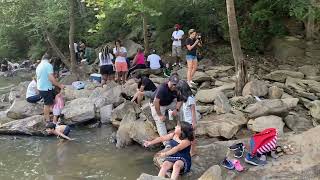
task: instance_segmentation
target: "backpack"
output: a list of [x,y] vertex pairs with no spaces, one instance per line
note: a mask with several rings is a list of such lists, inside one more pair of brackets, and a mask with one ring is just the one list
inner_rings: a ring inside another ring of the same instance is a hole
[[72,86],[77,90],[84,89],[85,85],[82,81],[76,81],[72,83]]
[[278,134],[276,129],[274,128],[270,128],[266,129],[261,132],[254,135],[253,136],[250,140],[250,152],[251,156],[253,156],[257,154],[255,153],[264,154],[275,149],[277,145],[277,136]]

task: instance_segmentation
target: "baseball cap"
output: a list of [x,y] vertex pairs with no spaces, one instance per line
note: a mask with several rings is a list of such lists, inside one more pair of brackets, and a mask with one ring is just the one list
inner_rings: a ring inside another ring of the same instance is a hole
[[181,25],[177,24],[176,23],[174,27],[180,29],[181,27]]
[[178,75],[176,74],[172,74],[169,79],[170,82],[175,85],[178,84],[179,80],[180,80]]

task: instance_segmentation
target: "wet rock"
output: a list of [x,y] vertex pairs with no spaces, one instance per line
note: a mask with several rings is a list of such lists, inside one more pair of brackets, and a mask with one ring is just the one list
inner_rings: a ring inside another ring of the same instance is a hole
[[24,119],[16,120],[6,123],[0,126],[0,134],[19,135],[37,135],[41,136],[46,134],[45,131],[45,121],[44,117],[40,115],[36,115],[36,116],[29,117]]
[[237,132],[241,126],[246,124],[247,123],[247,119],[240,113],[239,114],[235,114],[227,113],[228,114],[216,115],[211,114],[213,115],[204,116],[197,124],[196,134],[199,135],[207,135],[211,137],[219,137],[221,136],[228,139],[232,138]]
[[102,124],[110,123],[111,122],[111,118],[113,109],[113,105],[111,104],[109,105],[107,105],[100,108],[100,120]]
[[254,96],[258,96],[258,97],[262,96],[266,96],[268,93],[268,89],[267,85],[264,81],[255,80],[248,82],[244,87],[242,93],[243,96],[251,95]]
[[141,119],[137,119],[136,114],[132,112],[128,113],[127,113],[121,121],[117,133],[116,138],[117,136],[117,142],[116,146],[119,148],[124,147],[129,145],[134,141],[142,145],[143,145],[145,139],[146,140],[151,140],[157,137],[158,137],[153,125],[148,121],[145,121]]
[[219,165],[215,165],[211,167],[206,171],[205,172],[198,180],[221,180],[223,179],[221,173],[221,169]]
[[317,101],[313,101],[310,103],[309,104],[308,108],[309,108],[311,116],[316,119],[319,120],[320,120],[320,100],[315,100]]
[[88,98],[78,98],[67,103],[62,112],[62,114],[64,114],[65,119],[65,123],[70,125],[71,124],[77,124],[86,122],[95,118],[95,109],[94,102],[92,102],[92,100]]
[[296,107],[298,103],[299,99],[295,98],[290,98],[286,99],[278,99],[268,100],[268,99],[257,102],[254,104],[250,104],[245,110],[245,112],[249,113],[249,117],[252,118],[260,117],[261,116],[274,115],[285,116],[288,114],[289,110]]
[[306,75],[307,76],[316,76],[319,72],[319,68],[313,65],[306,65],[302,66],[298,68],[300,70],[298,71]]
[[7,116],[7,111],[0,111],[0,125],[3,124],[10,122],[15,120],[16,119],[12,119],[8,117]]
[[303,79],[304,78],[304,74],[300,72],[284,70],[278,70],[271,72],[272,73],[266,75],[264,78],[270,80],[281,82],[285,82],[286,78],[289,77],[298,78]]
[[43,105],[39,104],[36,104],[28,103],[26,100],[16,99],[8,110],[7,113],[7,117],[14,119],[21,119],[32,116],[37,115],[39,115],[43,113]]
[[307,119],[308,118],[302,117],[297,113],[295,112],[290,112],[289,115],[284,118],[284,121],[287,127],[292,130],[296,132],[301,132],[306,131],[312,128],[313,128],[313,126],[312,121]]
[[141,111],[141,110],[137,104],[133,102],[129,101],[125,101],[125,102],[117,107],[112,111],[111,122],[113,123],[117,121],[121,121],[126,115],[130,113],[135,114],[135,117],[137,117]]
[[269,99],[281,99],[282,96],[284,91],[276,86],[271,86],[273,87],[270,87],[268,91],[268,95]]
[[282,120],[282,118],[277,116],[271,115],[269,116],[265,116],[259,117],[253,120],[254,119],[249,120],[247,125],[249,129],[255,132],[260,132],[268,128],[275,128],[277,129],[279,134],[283,134],[283,128],[285,124],[284,123]]
[[168,178],[164,178],[156,176],[153,176],[148,174],[142,173],[144,174],[141,174],[139,178],[136,180],[168,180]]
[[213,103],[215,99],[219,93],[219,92],[223,92],[227,90],[234,89],[235,85],[234,83],[230,84],[226,84],[222,86],[215,88],[211,89],[199,90],[196,95],[196,99],[201,102],[204,103]]
[[242,110],[246,108],[247,106],[256,102],[255,98],[253,96],[249,95],[247,96],[239,96],[231,97],[233,98],[229,99],[230,105],[234,108],[238,110]]
[[215,110],[217,114],[222,114],[229,113],[231,110],[231,104],[230,106],[228,98],[223,94],[225,93],[219,92],[216,97],[214,101],[214,110]]

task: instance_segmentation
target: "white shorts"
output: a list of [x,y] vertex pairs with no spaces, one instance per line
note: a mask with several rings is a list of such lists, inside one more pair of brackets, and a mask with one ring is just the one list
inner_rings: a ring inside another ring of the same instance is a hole
[[55,116],[59,116],[61,114],[62,110],[57,108],[53,108],[53,115]]

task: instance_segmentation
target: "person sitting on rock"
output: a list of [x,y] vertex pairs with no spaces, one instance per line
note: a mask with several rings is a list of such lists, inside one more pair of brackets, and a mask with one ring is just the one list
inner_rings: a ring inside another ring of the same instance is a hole
[[149,63],[149,68],[153,70],[155,70],[160,69],[163,65],[162,61],[160,56],[156,54],[156,50],[152,50],[152,54],[149,55],[147,59],[148,65]]
[[64,100],[61,89],[58,87],[56,87],[55,90],[55,95],[56,93],[53,107],[53,123],[56,124],[58,123],[58,119],[61,114],[62,110],[64,107]]
[[183,121],[176,126],[174,132],[157,138],[151,141],[145,141],[143,146],[148,147],[152,145],[163,142],[168,141],[172,148],[169,150],[164,150],[156,154],[161,157],[165,157],[164,161],[159,172],[158,176],[165,177],[168,170],[172,169],[171,179],[177,180],[180,174],[184,174],[190,172],[191,164],[192,164],[190,152],[191,147],[191,143],[194,139],[194,134],[192,126],[188,123]]
[[154,97],[155,92],[157,88],[153,82],[147,77],[140,74],[138,74],[135,78],[136,83],[138,84],[138,88],[136,93],[131,101],[134,102],[136,99],[138,105],[141,106],[141,103],[143,99],[143,97],[147,97],[151,99],[155,98]]
[[[180,80],[177,86],[178,93],[181,95],[181,98],[183,102],[182,108],[182,112],[183,116],[182,120],[192,125],[193,130],[195,131],[197,119],[196,106],[196,101],[191,89],[187,82],[183,80]],[[194,156],[196,153],[196,146],[195,141],[196,140],[192,141],[191,150],[191,156]]]
[[[179,82],[179,78],[177,74],[174,74],[170,76],[169,81],[164,83],[157,88],[155,96],[153,103],[150,104],[151,112],[156,124],[157,130],[160,136],[163,136],[167,134],[167,130],[165,122],[166,118],[165,114],[168,110],[172,110],[172,115],[176,117],[182,104],[181,101],[180,97],[177,93],[176,86]],[[167,148],[167,142],[164,142],[164,144]]]
[[42,99],[42,97],[41,97],[37,88],[37,86],[36,77],[33,77],[33,79],[29,84],[27,88],[26,94],[26,98],[27,102],[32,103],[36,103]]
[[134,58],[130,69],[129,70],[127,75],[127,79],[129,77],[131,73],[137,69],[144,69],[146,68],[145,61],[144,53],[142,48],[138,48],[137,53]]
[[66,140],[75,140],[69,137],[68,136],[71,130],[71,128],[67,125],[57,125],[51,122],[46,125],[46,131],[48,134],[49,135],[55,135]]

